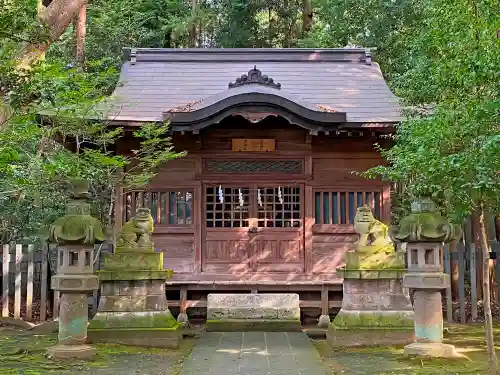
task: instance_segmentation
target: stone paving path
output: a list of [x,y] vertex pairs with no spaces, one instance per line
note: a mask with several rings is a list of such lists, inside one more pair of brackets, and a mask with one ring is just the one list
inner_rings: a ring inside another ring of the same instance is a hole
[[301,332],[291,333],[272,332],[268,333],[260,332],[242,332],[214,333],[204,332],[188,358],[185,361],[181,375],[304,375],[327,375],[326,370],[320,357],[307,335]]

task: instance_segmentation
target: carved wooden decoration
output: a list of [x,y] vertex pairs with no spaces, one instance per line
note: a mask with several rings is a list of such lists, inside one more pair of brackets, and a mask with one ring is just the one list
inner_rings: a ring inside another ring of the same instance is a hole
[[264,152],[275,151],[275,139],[232,139],[232,151],[241,152]]
[[281,84],[274,82],[274,80],[266,75],[262,75],[262,72],[255,67],[247,73],[249,74],[243,74],[241,77],[237,78],[235,82],[230,82],[228,85],[229,88],[239,87],[248,84],[258,84],[267,86],[278,89],[281,89]]
[[270,116],[278,117],[278,113],[264,112],[237,112],[232,115],[233,116],[240,116],[252,123],[257,123],[261,121]]

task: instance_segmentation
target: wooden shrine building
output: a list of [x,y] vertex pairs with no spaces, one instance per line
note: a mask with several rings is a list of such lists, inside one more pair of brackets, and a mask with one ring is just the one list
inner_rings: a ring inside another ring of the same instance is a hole
[[[354,173],[380,164],[382,160],[374,148],[374,143],[383,143],[400,119],[398,100],[390,91],[377,64],[372,61],[368,51],[361,49],[127,49],[119,83],[113,96],[114,105],[108,116],[109,121],[131,130],[149,122],[170,122],[173,142],[177,151],[187,150],[187,156],[167,163],[144,192],[124,192],[116,210],[118,224],[133,217],[137,206],[150,207],[156,222],[154,239],[157,250],[164,252],[165,266],[175,271],[173,278],[167,282],[169,305],[183,309],[205,307],[206,294],[210,292],[299,292],[303,310],[315,316],[341,306],[342,281],[334,271],[343,264],[343,254],[358,240],[352,225],[357,206],[369,204],[378,218],[387,223],[390,219],[390,187],[379,181],[362,179]],[[130,153],[136,146],[132,137],[118,145],[120,153]]]

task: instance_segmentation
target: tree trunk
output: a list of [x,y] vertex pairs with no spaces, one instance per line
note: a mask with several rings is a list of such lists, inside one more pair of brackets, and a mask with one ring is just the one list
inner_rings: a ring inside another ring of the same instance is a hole
[[86,0],[53,0],[45,9],[41,10],[39,17],[42,23],[47,27],[48,37],[45,41],[25,45],[19,56],[19,67],[28,67],[34,62],[41,58],[52,43],[60,37],[75,17],[80,9],[85,5]]
[[485,332],[488,356],[488,368],[491,373],[496,373],[498,365],[494,345],[493,328],[491,308],[490,295],[489,270],[489,261],[490,259],[486,231],[484,206],[482,203],[479,215],[479,235],[481,243],[482,256],[483,290],[483,302],[485,321]]
[[[472,239],[477,249],[482,249],[481,241],[480,228],[480,216],[477,211],[474,211],[471,216],[471,229]],[[476,285],[483,285],[483,262],[478,262],[477,265],[476,281]],[[478,287],[478,300],[483,300],[483,289]]]
[[192,10],[191,19],[192,17],[190,28],[189,36],[190,42],[190,47],[195,48],[197,43],[197,21],[196,23],[197,16],[198,0],[192,0]]
[[73,22],[74,28],[74,48],[73,52],[75,60],[79,68],[83,69],[85,62],[85,48],[86,26],[86,5],[82,6]]
[[494,220],[495,226],[495,236],[498,242],[500,242],[500,216],[495,216]]
[[450,255],[450,264],[451,282],[451,286],[452,298],[454,302],[458,299],[459,289],[459,276],[458,259],[452,257],[452,253],[456,255],[457,247],[457,241],[450,241],[449,247]]
[[302,27],[302,34],[304,35],[308,33],[312,28],[313,22],[313,11],[312,0],[304,0],[303,4]]

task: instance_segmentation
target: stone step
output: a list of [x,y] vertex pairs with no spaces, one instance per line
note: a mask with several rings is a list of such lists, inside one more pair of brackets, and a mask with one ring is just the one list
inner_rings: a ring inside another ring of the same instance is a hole
[[267,331],[272,332],[301,331],[300,312],[299,298],[298,294],[287,293],[275,294],[248,294],[209,294],[207,298],[207,320],[206,325],[207,331],[216,332],[224,332]]

